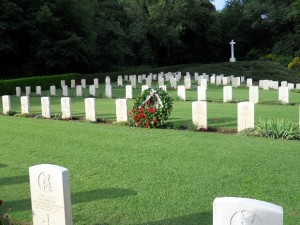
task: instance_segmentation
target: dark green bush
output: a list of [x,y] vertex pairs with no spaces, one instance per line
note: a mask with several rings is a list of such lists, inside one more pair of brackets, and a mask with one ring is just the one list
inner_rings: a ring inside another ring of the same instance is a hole
[[74,79],[78,79],[79,74],[73,73],[69,74],[58,75],[46,76],[39,76],[27,78],[23,78],[7,80],[0,80],[0,95],[14,95],[16,92],[16,87],[21,87],[22,90],[24,90],[26,86],[30,86],[33,88],[36,86],[41,86],[43,91],[44,90],[49,90],[49,89],[51,85],[55,85],[56,87],[60,87],[61,83],[60,84],[61,80],[65,80],[66,84],[70,84],[71,80]]

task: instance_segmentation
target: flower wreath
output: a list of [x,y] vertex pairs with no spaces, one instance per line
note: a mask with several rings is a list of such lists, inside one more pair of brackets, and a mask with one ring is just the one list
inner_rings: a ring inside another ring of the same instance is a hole
[[167,119],[171,113],[173,105],[172,104],[172,100],[170,96],[169,96],[167,92],[160,88],[150,88],[143,91],[136,99],[133,105],[133,107],[130,113],[132,117],[133,121],[132,122],[133,126],[140,127],[151,128],[162,126]]

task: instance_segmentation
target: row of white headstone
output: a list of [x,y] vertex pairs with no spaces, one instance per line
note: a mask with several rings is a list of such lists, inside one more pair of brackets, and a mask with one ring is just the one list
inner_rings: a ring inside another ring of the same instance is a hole
[[[237,104],[238,106],[238,132],[248,128],[254,128],[254,103],[250,102],[241,102]],[[198,129],[202,128],[207,129],[207,101],[197,101],[192,103],[192,120],[195,125]],[[128,103],[127,99],[116,99],[116,122],[128,122]],[[96,114],[96,98],[85,98],[85,120],[95,122],[97,121]],[[61,107],[62,119],[72,119],[71,101],[71,97],[62,97],[61,100]],[[50,97],[41,97],[41,105],[42,117],[47,118],[51,118],[51,108]],[[21,114],[30,114],[30,101],[29,96],[21,96]],[[2,96],[3,108],[3,113],[6,114],[11,110],[10,96],[6,95],[7,96]]]
[[[70,182],[69,173],[68,169],[60,166],[48,164],[42,164],[29,167],[30,184],[31,200],[33,220],[33,225],[49,224],[56,225],[72,225],[72,212]],[[283,225],[283,207],[267,202],[254,199],[235,197],[216,197],[213,202],[213,225]]]

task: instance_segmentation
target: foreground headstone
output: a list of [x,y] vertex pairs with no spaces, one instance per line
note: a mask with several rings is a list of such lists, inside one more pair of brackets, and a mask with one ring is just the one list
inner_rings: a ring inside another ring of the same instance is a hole
[[253,199],[244,198],[226,197],[216,198],[213,203],[213,225],[283,225],[283,207],[270,203]]
[[50,100],[50,97],[42,97],[41,100],[42,116],[42,117],[47,118],[51,118]]
[[285,104],[289,103],[289,90],[287,86],[281,86],[283,87],[279,87],[278,95],[278,99],[281,103]]
[[238,106],[238,132],[242,131],[249,128],[254,128],[254,103],[252,102],[241,102],[237,104]]
[[257,104],[259,101],[259,87],[257,86],[250,86],[249,89],[249,102],[254,102],[252,103]]
[[177,91],[177,92],[179,99],[185,101],[186,100],[185,87],[184,85],[179,85]]
[[223,89],[223,100],[224,104],[225,102],[229,102],[232,101],[232,86],[224,86]]
[[95,105],[96,103],[95,98],[86,98],[85,101],[85,112],[86,120],[89,121],[96,122],[96,110]]
[[20,98],[21,104],[21,114],[29,114],[30,103],[29,102],[29,96],[23,96]]
[[63,167],[61,167],[56,165],[44,164],[29,167],[30,183],[31,200],[33,219],[33,225],[72,225],[71,195],[70,191],[69,170]]
[[6,116],[11,109],[11,104],[10,97],[9,95],[6,95],[2,96],[3,115],[4,113]]
[[61,99],[61,105],[62,119],[70,119],[72,117],[71,112],[71,98],[69,97],[64,97],[62,98]]
[[205,101],[195,101],[197,102],[192,102],[192,120],[194,125],[197,126],[197,129],[207,129],[207,102]]
[[117,99],[116,102],[116,121],[119,122],[127,122],[128,120],[128,106],[127,101],[128,103],[127,99]]

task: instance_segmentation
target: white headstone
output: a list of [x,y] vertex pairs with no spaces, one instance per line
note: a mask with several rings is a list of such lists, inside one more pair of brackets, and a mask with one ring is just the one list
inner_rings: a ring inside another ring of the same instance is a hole
[[282,103],[286,104],[289,103],[289,90],[287,86],[281,86],[280,88],[279,86],[278,96],[278,100]]
[[40,97],[41,93],[41,86],[36,86],[36,95],[39,95]]
[[281,83],[281,87],[287,87],[288,86],[288,82],[286,81],[282,81]]
[[109,76],[106,76],[105,80],[105,84],[108,85],[112,84],[110,83],[111,81]]
[[224,86],[223,89],[223,102],[228,102],[232,101],[232,86]]
[[164,86],[164,78],[163,77],[159,77],[158,80],[158,86]]
[[142,82],[142,75],[138,75],[138,81],[137,82],[141,84]]
[[94,97],[96,96],[96,86],[94,85],[90,85],[89,88],[89,94]]
[[279,86],[279,82],[277,81],[273,81],[273,89],[274,89],[278,90]]
[[222,83],[223,85],[227,85],[228,83],[228,77],[223,77],[222,79]]
[[86,84],[86,79],[81,79],[81,86],[82,88],[86,88],[87,87]]
[[123,87],[123,80],[121,75],[119,75],[117,81],[118,88],[119,87]]
[[128,120],[128,100],[126,99],[117,99],[116,102],[116,121],[119,122],[127,122]]
[[105,85],[105,96],[108,98],[112,98],[112,85]]
[[10,97],[9,95],[6,95],[2,96],[2,98],[3,114],[7,115],[7,114],[11,109],[11,104]]
[[31,200],[33,219],[33,225],[72,225],[71,195],[70,191],[69,170],[63,167],[61,167],[56,165],[44,164],[29,167],[30,182]]
[[184,79],[185,89],[191,89],[192,88],[191,83],[191,78],[189,76],[185,76]]
[[21,96],[21,88],[20,87],[16,87],[16,96],[19,97]]
[[76,85],[76,95],[77,97],[81,97],[82,95],[82,86],[80,85]]
[[170,80],[171,88],[176,89],[177,89],[177,80],[174,76],[174,78],[170,78]]
[[132,90],[132,86],[130,85],[126,85],[126,99],[132,99],[133,97]]
[[202,86],[206,89],[204,90],[207,90],[207,79],[200,79],[200,86]]
[[214,75],[213,74],[210,78],[210,82],[211,84],[215,84],[216,82],[216,76]]
[[30,86],[26,86],[25,89],[26,96],[29,96],[31,93],[31,87]]
[[56,94],[56,88],[53,84],[51,87],[50,85],[50,94],[51,96],[55,96]]
[[234,44],[236,44],[233,40],[230,42],[231,48],[231,57],[229,61],[232,62],[236,62],[236,58],[234,56]]
[[62,119],[70,119],[72,117],[71,108],[71,98],[69,97],[64,97],[62,98],[61,99],[61,105]]
[[76,82],[73,78],[73,80],[71,80],[71,88],[75,88],[76,86]]
[[50,100],[50,97],[43,97],[42,96],[41,101],[42,117],[47,118],[51,118]]
[[179,84],[177,91],[177,92],[179,99],[185,101],[186,100],[185,87],[186,86],[180,85]]
[[255,104],[257,104],[259,101],[259,90],[258,86],[250,86],[249,89],[249,102],[251,102]]
[[197,97],[198,101],[205,101],[206,99],[206,90],[204,86],[197,86],[197,93],[198,99]]
[[238,104],[238,132],[248,128],[254,128],[254,103],[250,102],[241,102],[239,103]]
[[150,76],[149,75],[146,79],[146,86],[147,84],[150,88],[152,85],[152,77]]
[[96,121],[96,105],[95,105],[96,103],[95,98],[86,98],[85,101],[85,116],[87,121],[97,122]]
[[95,88],[99,88],[99,79],[98,78],[94,78],[94,86]]
[[63,93],[62,95],[65,97],[67,97],[69,95],[68,90],[68,85],[67,87],[66,85],[62,87]]
[[300,90],[300,83],[297,83],[296,85],[296,89],[299,90]]
[[30,105],[29,96],[23,96],[20,98],[21,104],[21,113],[24,114],[29,114],[30,109],[29,111]]
[[243,83],[245,82],[245,76],[241,76],[241,78],[240,82]]
[[142,85],[141,90],[142,93],[143,91],[148,89],[149,88],[148,85]]
[[269,90],[269,80],[263,80],[263,85],[262,83],[263,86],[264,91],[265,90]]
[[242,198],[228,197],[223,197],[221,198],[216,198],[213,203],[213,225],[283,225],[283,208],[277,205],[270,203],[253,199]]
[[251,78],[248,78],[246,81],[247,87],[251,87],[253,82]]
[[61,88],[65,86],[66,85],[65,80],[61,80]]
[[288,88],[289,90],[293,90],[295,88],[295,84],[293,83],[288,83]]
[[130,80],[128,78],[128,75],[124,75],[124,80],[126,81]]
[[132,76],[130,80],[132,88],[136,88],[137,87],[136,82],[137,84],[136,80],[136,76]]
[[240,86],[241,82],[240,77],[234,77],[233,79],[232,86],[236,88]]
[[222,77],[221,76],[217,76],[216,79],[216,84],[217,86],[221,85],[222,81]]
[[197,125],[197,129],[204,128],[202,129],[207,129],[207,102],[205,101],[195,101],[197,102],[192,102],[192,117],[193,123],[196,127]]

